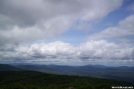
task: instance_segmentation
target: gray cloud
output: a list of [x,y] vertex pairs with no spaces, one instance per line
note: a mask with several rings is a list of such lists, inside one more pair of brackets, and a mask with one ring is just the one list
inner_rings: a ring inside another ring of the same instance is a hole
[[[11,1],[4,0],[0,0],[0,46],[1,44],[0,51],[0,62],[6,62],[4,63],[13,62],[23,62],[30,63],[37,62],[58,62],[65,63],[69,62],[73,63],[78,62],[82,63],[83,62],[96,62],[94,63],[101,62],[122,62],[125,57],[127,61],[133,61],[134,48],[130,45],[110,43],[104,40],[94,41],[88,41],[79,45],[75,46],[71,44],[59,41],[46,44],[45,43],[30,44],[35,41],[58,37],[58,36],[72,27],[83,30],[84,29],[89,29],[95,21],[97,21],[101,19],[111,12],[119,8],[122,4],[123,0],[67,0],[35,0],[29,1],[23,0],[9,0]],[[98,34],[91,35],[89,38],[94,39],[106,37],[106,33],[110,37],[124,36],[125,35],[133,34],[133,14],[124,20],[119,22],[118,26],[109,28]],[[120,34],[115,34],[117,30],[117,28]],[[125,29],[129,29],[127,33]],[[115,33],[113,34],[110,33]]]
[[104,40],[99,40],[101,41],[89,41],[79,45],[75,46],[68,43],[60,42],[61,41],[49,43],[40,43],[29,45],[23,45],[16,47],[14,52],[7,51],[3,53],[3,51],[1,52],[0,53],[2,59],[0,61],[9,63],[8,62],[7,59],[10,62],[16,61],[17,62],[24,62],[29,63],[34,61],[42,63],[50,62],[52,63],[56,62],[65,63],[73,63],[77,62],[81,63],[86,62],[90,63],[91,62],[98,63],[109,62],[116,63],[133,62],[134,60],[133,56],[134,48],[133,46],[124,44],[120,44],[110,43]]
[[31,42],[39,40],[42,40],[50,38],[59,36],[59,35],[67,30],[71,27],[78,22],[79,23],[77,27],[81,29],[85,27],[85,25],[88,27],[86,22],[93,21],[95,21],[104,17],[109,13],[122,5],[123,0],[109,0],[105,1],[105,0],[98,1],[90,0],[91,1],[87,0],[82,1],[78,0],[72,1],[74,0],[37,0],[28,1],[24,0],[10,0],[12,1],[1,0],[0,3],[0,43],[2,44],[10,43]]

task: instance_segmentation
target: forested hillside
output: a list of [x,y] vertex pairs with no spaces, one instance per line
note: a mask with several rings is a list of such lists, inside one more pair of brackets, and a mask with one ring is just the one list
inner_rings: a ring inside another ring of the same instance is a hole
[[75,89],[111,89],[111,86],[133,86],[134,84],[131,83],[118,81],[106,79],[95,78],[89,77],[72,76],[64,75],[62,75],[50,74],[38,72],[32,71],[1,71],[0,74],[0,89],[69,89],[69,87],[73,87]]
[[117,67],[106,66],[98,65],[93,65],[77,66],[73,66],[57,65],[17,65],[14,67],[16,67],[27,70],[39,71],[40,72],[49,73],[69,75],[73,75],[88,76],[103,78],[113,79],[122,81],[133,82],[134,84],[134,67],[123,66]]
[[0,64],[0,71],[22,71],[24,69],[14,67],[10,65],[6,64]]

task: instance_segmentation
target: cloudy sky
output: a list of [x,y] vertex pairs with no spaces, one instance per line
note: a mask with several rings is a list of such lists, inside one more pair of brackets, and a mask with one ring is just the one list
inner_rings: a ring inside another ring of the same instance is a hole
[[134,66],[134,0],[0,0],[0,63],[30,63],[37,64],[55,64],[76,65],[97,64],[102,65],[123,66],[121,65]]

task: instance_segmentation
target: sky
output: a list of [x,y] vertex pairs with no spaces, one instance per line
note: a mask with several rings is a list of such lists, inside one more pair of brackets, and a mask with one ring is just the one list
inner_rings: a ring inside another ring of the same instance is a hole
[[0,63],[20,63],[43,64],[48,64],[71,65],[86,65],[90,64],[97,65],[122,66],[134,66],[134,0],[0,0]]

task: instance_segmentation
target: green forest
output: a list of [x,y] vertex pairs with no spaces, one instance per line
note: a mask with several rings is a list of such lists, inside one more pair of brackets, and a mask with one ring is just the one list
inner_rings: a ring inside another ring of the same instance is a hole
[[133,86],[134,84],[132,83],[124,82],[115,80],[105,79],[89,77],[81,76],[65,75],[60,75],[44,73],[33,71],[0,71],[0,89],[112,89],[111,86]]

